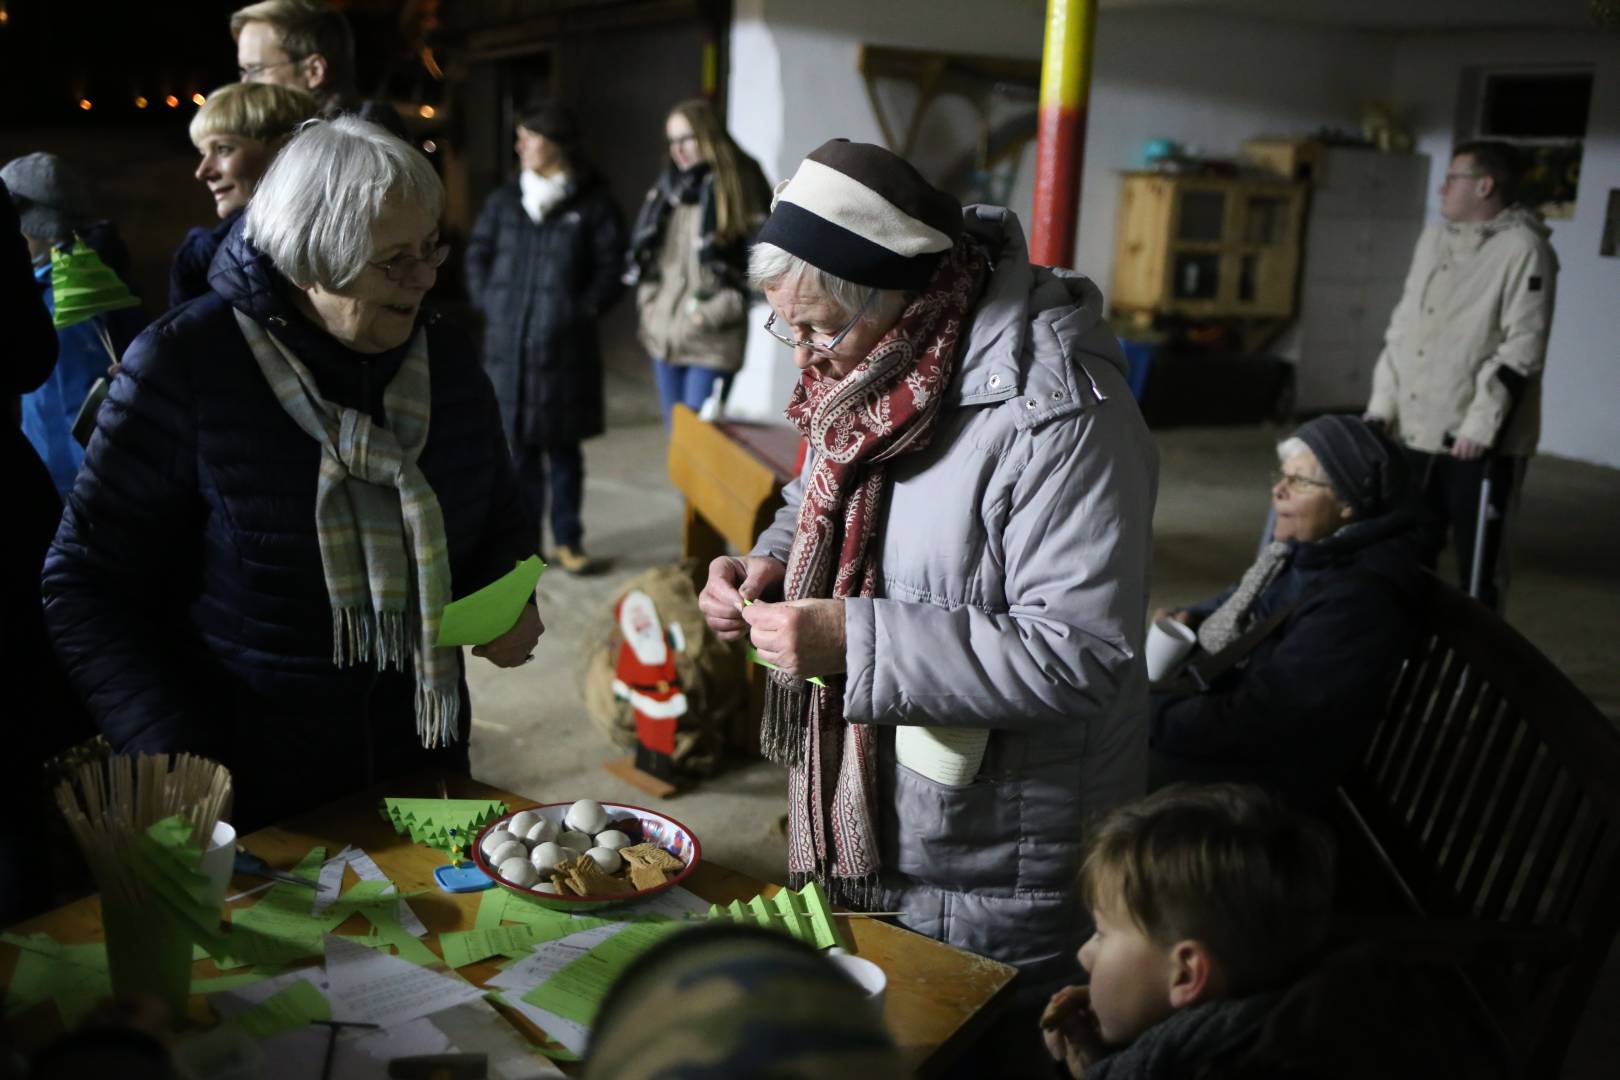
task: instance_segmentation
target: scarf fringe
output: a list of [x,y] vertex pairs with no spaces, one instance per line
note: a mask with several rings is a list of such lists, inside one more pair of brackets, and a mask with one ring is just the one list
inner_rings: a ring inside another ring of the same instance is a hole
[[760,745],[761,754],[768,760],[789,768],[797,767],[804,763],[808,739],[806,712],[806,683],[798,680],[786,685],[773,677],[767,679]]
[[378,670],[396,669],[402,671],[407,669],[406,659],[411,647],[408,632],[408,618],[406,612],[392,611],[378,613],[356,606],[333,608],[333,664],[338,667],[352,666],[374,659]]
[[431,689],[418,683],[415,698],[415,709],[417,732],[422,746],[428,749],[448,747],[458,740],[458,725],[460,700],[459,693],[452,693]]
[[789,875],[789,887],[798,891],[813,880],[823,888],[832,904],[854,911],[868,911],[876,909],[882,902],[882,892],[878,876],[875,872],[855,877],[838,877],[822,868],[813,872],[791,871]]

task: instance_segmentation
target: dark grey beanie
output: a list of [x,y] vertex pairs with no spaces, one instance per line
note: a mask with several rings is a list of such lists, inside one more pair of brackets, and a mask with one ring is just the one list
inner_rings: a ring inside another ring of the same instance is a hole
[[1408,474],[1405,459],[1397,447],[1359,418],[1351,415],[1324,415],[1308,422],[1293,432],[1314,454],[1328,478],[1335,495],[1351,509],[1357,518],[1364,519],[1380,516],[1396,508],[1405,499]]
[[87,187],[77,171],[55,154],[36,152],[12,160],[0,169],[0,178],[9,190],[17,207],[21,233],[55,242],[67,239],[74,230],[82,228],[93,219],[92,203]]

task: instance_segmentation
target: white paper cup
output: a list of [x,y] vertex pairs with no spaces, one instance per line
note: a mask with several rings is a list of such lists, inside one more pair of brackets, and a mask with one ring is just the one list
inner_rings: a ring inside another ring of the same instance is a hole
[[881,1020],[883,1014],[886,986],[886,974],[877,964],[858,956],[852,955],[840,948],[834,947],[826,954],[847,976],[865,991],[867,1001]]
[[209,880],[211,904],[216,908],[222,907],[227,888],[232,876],[235,853],[236,833],[233,826],[226,822],[220,821],[215,824],[213,834],[199,861],[198,868]]
[[1197,635],[1190,627],[1173,618],[1166,616],[1155,621],[1149,629],[1146,640],[1147,671],[1150,682],[1158,682],[1173,673],[1177,666],[1190,654],[1197,642]]

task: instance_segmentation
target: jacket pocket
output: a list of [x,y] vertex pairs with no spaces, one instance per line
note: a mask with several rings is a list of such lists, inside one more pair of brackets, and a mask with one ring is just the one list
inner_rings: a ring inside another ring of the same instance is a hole
[[1019,812],[1016,785],[981,778],[963,787],[940,784],[886,757],[882,765],[885,782],[883,849],[885,866],[914,879],[955,891],[978,887],[999,886],[1010,891],[1017,881]]

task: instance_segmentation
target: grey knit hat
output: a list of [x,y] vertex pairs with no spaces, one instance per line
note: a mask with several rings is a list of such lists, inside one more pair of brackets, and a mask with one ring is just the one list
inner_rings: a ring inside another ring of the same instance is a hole
[[10,191],[18,211],[22,234],[56,242],[67,239],[75,229],[82,228],[93,219],[92,202],[86,185],[79,173],[55,154],[36,152],[12,160],[0,169],[0,179]]
[[1323,415],[1304,424],[1294,433],[1314,454],[1326,475],[1335,495],[1361,519],[1380,516],[1396,508],[1405,500],[1408,478],[1405,458],[1397,447],[1358,417],[1347,415]]

